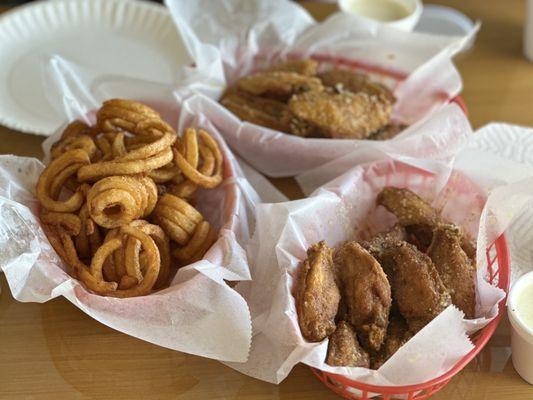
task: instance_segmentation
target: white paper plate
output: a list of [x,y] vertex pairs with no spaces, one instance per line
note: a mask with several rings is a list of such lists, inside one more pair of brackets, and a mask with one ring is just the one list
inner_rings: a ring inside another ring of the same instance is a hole
[[50,105],[47,100],[46,65],[51,55],[56,54],[88,69],[95,76],[113,75],[140,79],[171,85],[174,81],[177,69],[185,64],[190,64],[191,60],[167,10],[163,6],[146,2],[122,0],[58,0],[37,2],[16,9],[0,16],[0,124],[22,131],[49,136],[63,121],[64,117]]

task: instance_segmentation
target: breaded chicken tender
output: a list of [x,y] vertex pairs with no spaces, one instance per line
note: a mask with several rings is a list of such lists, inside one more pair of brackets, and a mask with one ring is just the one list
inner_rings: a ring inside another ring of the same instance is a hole
[[316,75],[318,64],[316,60],[310,59],[300,59],[298,60],[290,60],[273,66],[266,70],[267,72],[280,71],[289,72],[293,72],[299,74],[308,76],[312,76]]
[[388,248],[384,256],[392,266],[392,273],[390,279],[393,296],[401,314],[406,320],[411,331],[416,333],[451,304],[451,295],[444,285],[431,259],[425,254],[421,252],[414,246],[405,242],[398,242]]
[[272,99],[258,97],[234,90],[229,90],[221,100],[222,104],[242,120],[276,130],[289,133],[290,131],[288,124],[284,123],[283,117],[287,111],[287,107],[285,103]]
[[277,71],[271,72],[262,72],[241,78],[237,83],[237,88],[242,91],[252,95],[273,98],[283,101],[289,99],[292,95],[312,90],[318,92],[324,90],[321,82],[318,78],[298,74],[293,72]]
[[292,97],[288,103],[289,112],[287,116],[292,133],[299,136],[313,136],[344,139],[365,139],[371,133],[380,129],[388,123],[391,112],[391,103],[381,101],[378,97],[360,93],[354,94],[350,92],[335,93],[334,91],[309,91]]
[[364,349],[378,351],[385,337],[391,304],[391,290],[389,282],[380,265],[371,254],[356,242],[347,242],[341,246],[335,255],[335,263],[340,281],[341,291],[348,310],[349,320],[357,332]]
[[434,230],[432,242],[428,250],[428,254],[435,266],[444,285],[449,291],[451,295],[452,303],[464,312],[466,317],[470,319],[475,317],[476,294],[475,291],[475,268],[470,259],[461,247],[461,243],[463,235],[460,228],[454,225],[448,224],[441,224]]
[[393,104],[396,100],[391,90],[382,84],[371,81],[367,75],[344,69],[333,69],[317,75],[325,86],[334,87],[338,90],[347,90],[354,93],[362,92],[372,96],[378,96]]
[[347,321],[340,321],[335,331],[329,338],[328,352],[327,354],[326,363],[332,366],[361,367],[369,368],[370,363],[368,354],[359,344],[356,333],[352,326]]
[[310,247],[307,252],[308,257],[303,264],[303,274],[300,279],[299,286],[296,297],[296,304],[299,324],[302,334],[307,341],[316,342],[321,341],[335,331],[335,317],[337,313],[340,299],[340,293],[335,281],[335,277],[332,257],[333,249],[329,248],[326,243],[322,241]]

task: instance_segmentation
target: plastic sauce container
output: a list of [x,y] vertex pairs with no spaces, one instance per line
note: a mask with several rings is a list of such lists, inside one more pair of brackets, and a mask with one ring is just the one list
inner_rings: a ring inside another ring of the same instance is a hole
[[509,294],[508,303],[508,314],[511,325],[511,335],[512,361],[515,369],[521,377],[529,383],[533,385],[533,272],[529,272],[521,277],[513,286]]
[[384,24],[405,31],[411,31],[418,22],[422,13],[423,6],[421,0],[338,0],[339,8],[344,12],[354,16],[363,21],[372,21]]

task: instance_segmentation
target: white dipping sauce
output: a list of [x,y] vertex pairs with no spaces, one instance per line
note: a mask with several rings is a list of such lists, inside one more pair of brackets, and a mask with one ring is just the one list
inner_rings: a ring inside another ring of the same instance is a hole
[[533,284],[530,284],[522,289],[520,293],[518,293],[515,306],[516,312],[519,318],[528,328],[533,329]]
[[410,15],[411,13],[407,6],[395,0],[352,0],[347,2],[346,6],[351,12],[373,19],[386,22],[402,19]]

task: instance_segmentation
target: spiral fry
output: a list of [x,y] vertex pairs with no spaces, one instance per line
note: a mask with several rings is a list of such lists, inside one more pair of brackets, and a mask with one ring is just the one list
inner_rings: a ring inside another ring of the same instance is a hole
[[88,210],[87,204],[84,204],[80,210],[79,214],[79,218],[81,222],[81,228],[79,234],[74,239],[76,249],[81,259],[90,259],[102,243],[102,239],[100,231],[98,227],[90,217]]
[[126,161],[122,162],[114,160],[95,163],[84,166],[78,170],[78,180],[82,182],[93,181],[107,176],[118,175],[133,175],[137,174],[148,173],[152,170],[160,168],[170,162],[173,159],[172,150],[168,148],[155,155],[143,160]]
[[53,160],[59,157],[59,156],[67,151],[74,149],[81,149],[85,151],[88,155],[91,160],[95,157],[97,150],[96,145],[94,141],[90,136],[84,134],[82,135],[70,135],[62,139],[54,144],[51,149],[51,156]]
[[80,217],[72,213],[67,213],[51,212],[46,210],[41,213],[40,218],[41,222],[47,225],[54,226],[60,229],[66,233],[70,235],[78,235],[82,228],[82,223]]
[[198,170],[197,167],[189,163],[185,155],[176,148],[173,149],[174,157],[174,161],[181,170],[184,176],[197,185],[204,188],[213,188],[220,184],[222,180],[223,170],[222,155],[216,142],[208,133],[203,130],[200,130],[198,135],[205,145],[212,153],[215,159],[215,168],[211,175],[207,175]]
[[[141,281],[132,287],[127,289],[109,290],[100,291],[97,289],[90,287],[93,291],[110,296],[119,297],[126,297],[139,296],[149,294],[156,282],[158,277],[161,263],[159,251],[153,239],[141,230],[131,226],[123,226],[120,230],[120,234],[126,235],[138,240],[146,255],[146,272]],[[116,237],[112,237],[101,246],[93,257],[90,268],[90,275],[95,278],[98,282],[103,282],[117,287],[115,282],[105,282],[102,270],[105,260],[114,252],[124,245],[124,241]],[[130,286],[131,281],[125,285]]]
[[[215,158],[211,150],[207,147],[203,145],[200,145],[199,148],[200,155],[203,162],[199,170],[201,174],[209,176],[212,175],[215,168]],[[169,188],[169,193],[179,197],[186,198],[190,198],[195,192],[198,188],[198,185],[189,180],[184,180],[181,182],[177,183]]]
[[162,227],[165,232],[171,239],[179,244],[184,245],[188,242],[195,229],[197,224],[203,220],[203,216],[193,207],[185,201],[177,197],[170,194],[164,194],[159,200],[153,212],[153,218],[156,223]]
[[78,149],[74,149],[65,152],[49,164],[41,174],[37,183],[36,194],[42,206],[50,211],[61,212],[72,212],[78,210],[84,201],[83,194],[77,191],[67,200],[58,200],[59,195],[66,180],[77,173],[82,166],[87,166],[90,162],[89,156],[84,150]]
[[186,246],[174,250],[174,256],[183,263],[192,263],[200,260],[216,240],[217,236],[215,232],[207,221],[203,221],[198,224],[189,242]]
[[136,219],[150,214],[155,206],[157,199],[157,189],[154,183],[150,178],[144,177],[112,176],[103,179],[94,184],[87,194],[87,201],[89,213],[92,219],[100,226],[111,229],[125,225]]
[[[131,226],[137,228],[151,237],[154,241],[159,251],[161,263],[158,278],[153,288],[159,288],[167,284],[170,271],[171,258],[170,253],[169,240],[162,228],[156,225],[151,224],[143,220],[132,221]],[[141,281],[147,267],[147,260],[139,254],[140,250],[140,242],[130,235],[127,240],[124,253],[125,257],[126,271],[129,277],[135,278],[137,282]]]
[[115,99],[104,102],[97,114],[97,126],[100,132],[110,132],[125,131],[133,133],[138,123],[148,119],[161,119],[161,116],[153,109],[140,103],[131,100]]
[[75,137],[83,135],[87,135],[91,137],[95,135],[96,132],[89,126],[85,123],[78,120],[76,120],[67,125],[62,134],[61,139],[63,139],[74,136]]

